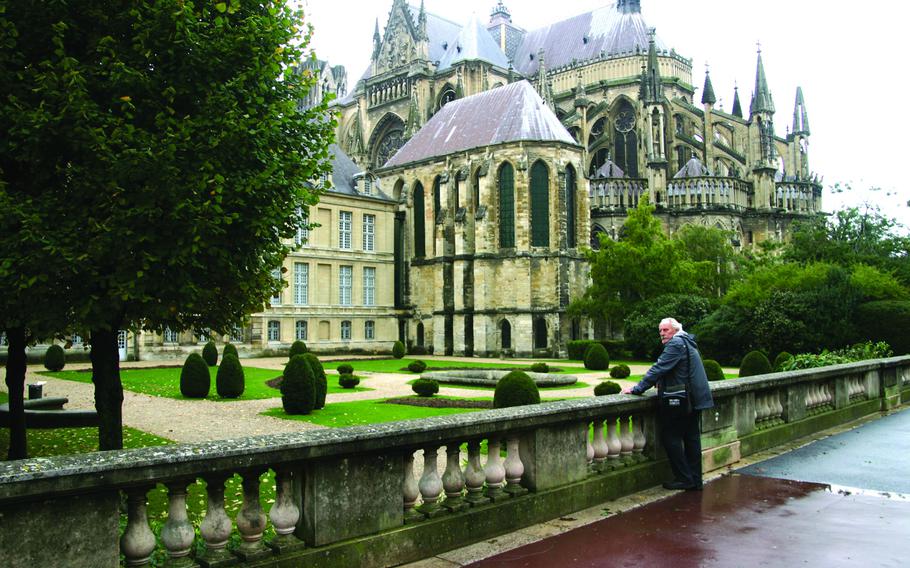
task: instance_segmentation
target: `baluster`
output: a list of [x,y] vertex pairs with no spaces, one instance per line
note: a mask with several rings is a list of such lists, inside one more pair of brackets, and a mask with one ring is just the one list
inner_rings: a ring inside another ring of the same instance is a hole
[[505,471],[500,454],[500,440],[491,437],[488,441],[488,447],[487,462],[485,466],[486,483],[487,485],[486,496],[492,501],[500,500],[507,496],[503,490]]
[[241,537],[241,543],[234,552],[243,560],[249,561],[269,555],[270,551],[263,544],[263,534],[266,527],[267,518],[261,507],[260,500],[260,477],[262,470],[257,469],[246,471],[242,473],[243,502],[235,521],[237,529]]
[[300,510],[293,498],[293,474],[291,470],[286,468],[276,469],[275,477],[276,489],[276,500],[269,512],[269,517],[276,534],[266,545],[273,550],[280,553],[296,548],[301,547],[303,543],[293,535],[293,533],[300,518]]
[[169,566],[193,566],[194,562],[189,556],[195,534],[194,529],[187,516],[186,504],[188,480],[170,481],[165,484],[168,489],[168,512],[167,519],[161,530],[161,540],[167,552]]
[[423,449],[424,463],[424,470],[418,484],[422,499],[422,503],[417,509],[428,518],[432,518],[440,515],[445,512],[438,503],[439,498],[443,491],[442,481],[438,473],[437,467],[438,447],[427,447]]
[[126,489],[128,516],[127,525],[120,540],[120,549],[125,558],[126,566],[134,567],[147,566],[151,555],[156,545],[155,535],[149,527],[147,513],[147,493],[152,487],[146,486],[142,487]]
[[828,407],[833,409],[834,405],[834,388],[833,384],[829,383],[825,385],[826,400]]
[[639,415],[634,417],[632,422],[633,430],[633,454],[637,461],[645,461],[646,459],[643,452],[646,442],[646,438],[644,434],[643,427],[644,416]]
[[465,478],[460,468],[459,460],[460,458],[460,445],[456,443],[446,445],[447,459],[447,463],[445,471],[442,478],[443,486],[446,497],[443,503],[444,507],[453,512],[458,512],[468,507],[463,497],[463,492],[465,484]]
[[[586,445],[586,455],[589,468],[593,469],[593,460],[595,456],[595,451],[590,436],[586,435],[585,437]],[[589,425],[586,421],[583,425],[583,427],[586,431]]]
[[465,499],[471,506],[475,506],[488,503],[490,499],[483,495],[485,476],[480,459],[480,440],[472,440],[468,442],[468,461],[464,471],[465,481],[467,492]]
[[206,477],[207,505],[206,515],[200,525],[200,533],[205,543],[205,550],[202,555],[197,561],[204,567],[212,566],[234,558],[226,548],[232,529],[232,522],[225,510],[224,485],[227,478],[227,474],[215,474]]
[[622,416],[619,425],[620,431],[621,451],[620,453],[622,461],[627,464],[632,462],[632,456],[634,445],[634,441],[631,427],[630,416]]
[[423,515],[416,511],[414,507],[420,494],[417,481],[414,475],[413,467],[414,463],[414,452],[410,451],[405,455],[404,476],[402,487],[404,515],[404,522],[409,523],[419,521],[424,519]]
[[622,447],[622,443],[617,432],[617,420],[615,417],[607,420],[607,434],[608,456],[608,469],[613,470],[620,466],[619,460]]
[[774,408],[774,416],[777,423],[779,424],[783,423],[783,405],[781,401],[781,397],[780,392],[775,392],[773,396]]
[[763,423],[766,421],[770,414],[770,409],[768,403],[768,398],[766,393],[761,393],[763,394],[758,395],[758,417],[757,421]]
[[593,469],[598,472],[605,471],[604,467],[604,463],[609,453],[609,449],[604,436],[603,422],[596,418],[593,423],[593,441],[592,445],[594,454],[593,459]]
[[506,484],[504,491],[508,494],[514,497],[527,493],[527,489],[521,486],[520,482],[524,472],[524,466],[520,459],[519,440],[518,436],[512,436],[507,439],[507,456],[504,465]]

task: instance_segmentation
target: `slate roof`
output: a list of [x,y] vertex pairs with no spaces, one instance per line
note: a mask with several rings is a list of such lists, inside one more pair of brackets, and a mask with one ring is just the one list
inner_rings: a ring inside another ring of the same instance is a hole
[[[363,172],[338,145],[333,143],[329,147],[329,152],[331,156],[332,166],[332,187],[328,190],[329,192],[353,196],[362,196],[362,194],[356,190],[356,184],[354,180],[355,175]],[[378,188],[377,184],[373,184],[373,194],[369,196],[381,199],[391,199]]]
[[511,141],[553,141],[576,145],[574,140],[550,108],[546,105],[532,86],[526,81],[520,81],[448,103],[421,128],[383,167],[392,167],[452,153]]
[[457,38],[450,44],[448,49],[440,60],[439,70],[445,70],[462,61],[469,61],[482,60],[493,64],[505,69],[509,66],[508,60],[494,40],[490,33],[480,22],[475,12],[468,23],[461,30]]
[[673,177],[674,179],[683,178],[698,177],[711,176],[712,174],[702,162],[697,158],[693,156]]

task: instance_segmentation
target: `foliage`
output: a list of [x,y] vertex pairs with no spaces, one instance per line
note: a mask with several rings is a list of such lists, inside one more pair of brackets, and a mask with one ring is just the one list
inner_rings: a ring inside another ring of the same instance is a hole
[[354,366],[349,363],[343,363],[338,365],[336,369],[339,374],[352,374],[354,371]]
[[412,385],[412,389],[418,396],[425,397],[430,397],[439,392],[439,385],[438,381],[431,379],[425,379],[421,378],[414,381]]
[[415,360],[410,362],[407,367],[410,372],[415,373],[421,373],[425,371],[427,367],[426,363],[421,360]]
[[876,341],[882,341],[888,343],[893,349],[895,354],[901,355],[910,353],[910,336],[904,328],[910,319],[910,301],[885,300],[869,302],[862,304],[858,307],[855,323],[860,336]]
[[400,341],[396,341],[393,345],[392,352],[393,357],[397,359],[403,358],[406,353],[404,344]]
[[48,347],[44,356],[44,367],[51,371],[59,371],[63,369],[65,365],[65,353],[63,349],[60,345],[54,344]]
[[222,357],[226,356],[230,354],[234,356],[239,358],[239,355],[236,346],[231,343],[224,344],[222,351]]
[[328,406],[320,412],[307,415],[300,415],[290,416],[284,413],[282,409],[278,408],[267,411],[263,414],[280,418],[298,420],[329,427],[343,427],[372,424],[434,416],[448,415],[479,411],[481,409],[461,408],[439,408],[387,403],[383,400],[362,400],[347,402],[336,402]]
[[631,371],[628,365],[620,363],[614,366],[610,371],[610,377],[618,379],[624,379],[630,376]]
[[624,323],[624,336],[626,345],[634,356],[652,360],[658,357],[663,348],[657,329],[660,321],[667,317],[674,317],[686,328],[692,328],[703,320],[711,311],[712,307],[710,301],[702,296],[686,294],[664,294],[649,300],[642,301],[629,311]]
[[218,358],[218,352],[216,347],[213,341],[208,341],[204,346],[202,352],[202,358],[208,366],[216,366]]
[[529,367],[529,371],[537,373],[549,373],[550,369],[548,364],[544,362],[536,362]]
[[238,358],[231,356],[223,357],[216,375],[216,391],[220,397],[227,398],[238,398],[243,394],[245,387],[245,378],[242,366]]
[[323,366],[317,357],[313,354],[308,352],[303,355],[306,359],[312,369],[315,382],[315,387],[316,391],[314,409],[320,409],[324,408],[328,389],[327,379]]
[[603,396],[608,395],[617,394],[621,392],[621,387],[618,383],[611,381],[603,381],[594,387],[594,396]]
[[599,342],[592,340],[572,340],[567,342],[568,359],[582,361],[587,350],[591,345]]
[[864,343],[859,343],[844,349],[832,351],[823,350],[820,354],[807,353],[797,354],[783,364],[781,370],[787,371],[801,369],[813,368],[880,358],[890,357],[893,353],[888,343],[868,341]]
[[721,366],[716,360],[710,359],[704,359],[702,362],[708,381],[717,381],[724,380],[725,376]]
[[299,354],[290,358],[283,372],[283,378],[280,389],[283,409],[288,414],[309,414],[314,408],[316,400],[316,383],[313,370],[305,355]]
[[729,288],[736,276],[738,267],[743,261],[731,245],[732,233],[718,228],[691,224],[686,224],[675,233],[674,238],[683,243],[689,259],[693,264],[692,269],[697,288],[703,291],[708,296],[717,298],[723,295]]
[[203,358],[197,353],[191,353],[186,359],[180,373],[180,393],[187,398],[205,398],[209,393],[211,386],[211,375],[207,364]]
[[778,371],[782,370],[784,364],[790,359],[792,359],[793,355],[786,351],[781,351],[774,359],[772,366],[774,371]]
[[743,359],[740,365],[739,374],[739,378],[770,373],[772,370],[771,365],[766,355],[760,351],[750,351]]
[[345,389],[352,389],[356,387],[360,382],[360,378],[352,374],[340,374],[338,381],[339,386]]
[[297,355],[308,353],[308,349],[305,343],[301,340],[295,340],[292,344],[289,350],[289,359]]
[[540,403],[539,389],[532,379],[524,372],[515,370],[510,372],[501,378],[497,383],[494,393],[494,399],[493,404],[494,408],[502,408]]
[[585,368],[591,370],[606,370],[609,366],[609,356],[606,349],[600,343],[595,343],[589,347],[585,354],[584,363]]

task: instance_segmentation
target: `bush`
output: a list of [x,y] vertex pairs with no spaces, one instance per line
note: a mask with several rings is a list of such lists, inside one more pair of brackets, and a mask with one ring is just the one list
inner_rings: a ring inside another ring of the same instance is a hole
[[216,389],[219,396],[225,398],[238,398],[243,394],[245,386],[245,381],[243,369],[237,357],[232,356],[222,357],[221,365],[218,368],[216,376]]
[[439,384],[436,380],[430,379],[416,379],[412,385],[412,390],[418,395],[422,397],[430,397],[439,392]]
[[710,359],[703,360],[703,365],[708,381],[720,381],[725,379],[725,376],[721,366],[716,360]]
[[222,358],[230,354],[234,356],[240,358],[236,347],[232,343],[228,343],[224,345],[222,352]]
[[299,354],[292,357],[286,365],[283,374],[283,378],[280,389],[283,409],[288,414],[310,414],[314,408],[316,399],[316,383],[313,369],[304,354]]
[[859,334],[874,341],[883,341],[889,344],[896,355],[910,354],[910,334],[903,333],[903,327],[910,318],[910,301],[887,300],[864,303],[860,305],[857,310],[856,322]]
[[524,372],[515,370],[510,372],[499,380],[495,389],[493,408],[502,408],[540,403],[539,389],[532,379]]
[[305,343],[301,340],[297,340],[292,343],[289,352],[289,358],[293,358],[294,356],[308,353],[308,349]]
[[216,347],[213,341],[208,341],[204,346],[202,350],[202,357],[206,364],[211,367],[217,365],[218,359],[218,352]]
[[582,361],[586,352],[589,347],[597,342],[593,340],[573,340],[567,342],[568,359]]
[[205,398],[209,393],[211,385],[211,378],[208,366],[202,357],[197,353],[192,353],[186,359],[180,373],[180,391],[182,395],[187,398]]
[[889,357],[893,354],[887,343],[881,342],[875,343],[869,342],[857,344],[841,350],[831,351],[824,350],[818,354],[798,354],[785,361],[782,366],[781,370],[785,371],[812,368],[848,363],[870,359]]
[[586,369],[593,370],[606,370],[609,366],[609,356],[606,349],[603,345],[596,343],[588,348],[584,358],[584,365]]
[[629,377],[631,373],[629,366],[625,364],[616,364],[610,371],[610,375],[612,378],[623,379]]
[[773,371],[781,371],[783,367],[786,362],[793,358],[792,354],[786,351],[781,351],[775,358],[773,364]]
[[672,315],[687,328],[693,327],[704,319],[711,311],[710,301],[702,296],[685,294],[664,294],[638,303],[630,311],[624,320],[623,333],[626,345],[634,356],[652,360],[658,357],[663,348],[657,329],[659,322],[668,315]]
[[314,409],[320,409],[324,408],[327,394],[327,380],[323,365],[314,354],[308,352],[303,354],[312,369],[315,382],[315,398]]
[[51,371],[59,371],[63,369],[65,365],[65,353],[62,347],[59,345],[54,344],[54,345],[49,346],[44,355],[44,364],[45,368]]
[[428,351],[426,346],[418,345],[413,345],[408,352],[412,355],[427,355]]
[[544,362],[539,362],[531,365],[528,369],[532,372],[539,373],[549,373],[550,370],[548,364]]
[[595,396],[602,396],[616,394],[620,393],[622,389],[618,383],[611,381],[603,381],[594,388],[594,392]]
[[393,357],[397,359],[403,358],[406,352],[404,344],[400,341],[396,341],[393,345],[392,352]]
[[348,363],[343,363],[338,365],[336,369],[339,374],[353,374],[354,370],[353,366]]
[[416,360],[411,362],[408,366],[408,370],[414,373],[421,373],[425,371],[427,367],[426,363],[421,360]]
[[765,354],[759,351],[750,351],[743,359],[740,365],[739,373],[739,377],[745,377],[769,373],[772,371],[770,362]]
[[338,381],[339,386],[346,389],[352,389],[356,387],[360,382],[360,378],[351,374],[340,374]]

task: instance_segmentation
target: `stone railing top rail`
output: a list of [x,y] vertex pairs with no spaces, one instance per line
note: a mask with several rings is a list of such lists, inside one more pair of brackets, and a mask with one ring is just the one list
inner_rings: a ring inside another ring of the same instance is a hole
[[[423,373],[420,378],[432,379],[441,382],[469,384],[478,384],[495,385],[500,379],[513,370],[447,370],[445,371],[435,371]],[[558,386],[575,384],[578,380],[576,376],[550,373],[543,373],[524,371],[538,386]]]

